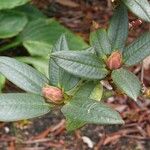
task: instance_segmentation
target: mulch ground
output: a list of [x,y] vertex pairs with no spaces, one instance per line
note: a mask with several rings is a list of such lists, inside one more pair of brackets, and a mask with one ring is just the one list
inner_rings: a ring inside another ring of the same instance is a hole
[[[0,149],[5,150],[5,149],[10,150],[52,150],[97,150],[150,150],[150,99],[140,97],[138,103],[133,102],[131,99],[125,96],[116,96],[105,101],[108,105],[119,111],[121,115],[125,122],[125,125],[109,125],[104,126],[96,125],[87,125],[79,130],[72,133],[68,133],[65,129],[65,121],[60,111],[56,110],[40,118],[34,119],[28,121],[24,121],[12,123],[0,123]],[[76,0],[72,1],[68,0],[35,0],[34,4],[38,6],[44,13],[50,17],[54,17],[62,24],[70,29],[77,34],[81,36],[88,42],[89,33],[92,29],[92,22],[94,21],[101,27],[107,28],[108,22],[112,14],[112,8],[109,3],[105,0]],[[142,73],[144,75],[143,80],[145,86],[150,87],[150,69],[144,67],[143,69],[142,65],[138,65],[129,69],[132,71],[140,78]],[[128,42],[132,41],[144,32],[149,30],[149,24],[144,22],[142,24],[130,30]],[[7,82],[5,87],[5,91],[10,92],[19,90],[14,85],[9,82]],[[137,19],[134,15],[130,13],[129,17],[130,22]],[[145,70],[142,72],[141,70]]]

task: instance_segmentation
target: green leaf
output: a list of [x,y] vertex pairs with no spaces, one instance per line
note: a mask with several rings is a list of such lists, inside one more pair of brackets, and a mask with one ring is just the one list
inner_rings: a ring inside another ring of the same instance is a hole
[[32,56],[44,56],[48,57],[49,56],[52,49],[52,45],[42,42],[36,41],[27,41],[23,42],[23,44],[24,46]]
[[105,66],[103,62],[95,55],[89,52],[83,51],[79,52],[75,51],[62,51],[58,52],[52,53],[52,59],[62,68],[68,72],[74,75],[82,78],[91,79],[101,79],[105,77],[108,73],[108,71],[104,68]]
[[150,22],[150,5],[148,1],[146,0],[122,0],[127,7],[136,15],[146,21]]
[[83,49],[83,51],[86,50],[84,51],[89,52],[95,54],[96,54],[94,47],[89,47],[85,49]]
[[[49,76],[50,84],[54,86],[61,87],[61,81],[62,71],[63,71],[54,61],[50,56],[49,65]],[[67,42],[64,36],[61,36],[54,46],[52,50],[52,52],[54,52],[64,50],[69,50]]]
[[25,15],[18,12],[12,11],[1,11],[0,14],[0,38],[7,38],[12,37],[16,35],[21,31],[22,31],[26,24],[27,24],[27,20],[28,21],[26,16]]
[[123,5],[119,5],[121,6],[117,7],[116,11],[115,11],[110,23],[110,25],[108,29],[108,36],[112,46],[112,51],[115,50],[113,51],[120,49],[118,50],[122,51],[125,45],[126,40],[128,35],[128,15],[126,7]]
[[[90,98],[90,96],[94,89],[97,84],[98,83],[91,81],[86,82],[85,83],[83,82],[80,86],[77,92],[74,94],[75,95],[72,97],[76,99],[81,97]],[[78,102],[83,102],[79,100],[81,99],[79,99],[77,100]]]
[[46,19],[46,16],[41,12],[43,11],[41,11],[35,6],[31,4],[28,4],[15,8],[15,10],[25,14],[28,18],[30,21],[35,20],[41,18],[41,19],[44,18]]
[[74,118],[78,120],[79,121],[88,122],[86,123],[103,124],[122,124],[124,123],[119,114],[114,110],[103,104],[93,100],[85,98],[80,98],[81,101],[83,101],[85,102],[81,104],[79,103],[75,103],[76,99],[73,99],[71,103],[66,104],[62,109],[63,114],[68,118]]
[[33,68],[12,58],[6,57],[1,56],[0,59],[0,73],[1,73],[9,80],[15,84],[22,89],[26,91],[38,94],[41,94],[41,90],[44,85],[49,83],[48,79],[42,74]]
[[52,35],[51,36],[50,29],[50,25],[51,21],[46,19],[35,19],[37,20],[30,21],[21,33],[20,32],[19,38],[22,42],[29,41],[36,41],[49,43]]
[[0,0],[0,9],[10,9],[18,6],[23,5],[31,0]]
[[20,34],[18,37],[22,42],[29,41],[37,41],[44,42],[51,45],[54,45],[56,41],[60,37],[62,33],[65,33],[67,37],[70,49],[78,49],[86,48],[88,46],[83,40],[81,37],[77,36],[70,31],[66,28],[61,25],[56,21],[52,19],[35,19],[37,20],[30,21],[25,28]]
[[100,29],[96,31],[91,33],[90,36],[90,42],[92,46],[93,46],[95,50],[99,57],[100,56],[102,59],[103,57],[104,56],[111,53],[111,47],[108,37],[107,33],[105,29]]
[[62,111],[66,118],[67,118],[68,124],[67,129],[70,131],[82,126],[86,123],[105,124],[122,124],[123,122],[123,121],[118,113],[105,105],[94,100],[89,99],[89,97],[95,85],[91,82],[89,82],[82,86],[81,88],[76,94],[71,101],[64,106],[63,105]]
[[140,82],[138,78],[132,73],[125,69],[121,69],[123,68],[116,70],[115,69],[112,73],[112,77],[113,81],[117,86],[117,87],[130,97],[136,101],[138,96],[139,96],[141,88]]
[[2,91],[3,86],[4,87],[5,82],[5,78],[1,73],[0,75],[0,94]]
[[[69,103],[71,103],[74,98],[76,98],[79,104],[80,102],[81,104],[80,97],[88,98],[87,99],[91,96],[90,95],[96,84],[93,82],[89,82],[82,84],[79,89],[75,94],[73,98]],[[72,131],[85,125],[87,123],[84,121],[80,120],[76,117],[73,118],[69,116],[66,114],[64,114],[66,118],[67,122],[67,126],[66,126],[68,131]],[[66,108],[63,108],[67,106],[63,106],[62,111],[63,113],[63,109],[64,109]]]
[[132,43],[125,49],[123,54],[124,62],[126,65],[131,66],[136,64],[141,61],[145,58],[150,55],[150,32],[145,34],[144,34],[135,41]]
[[101,83],[98,83],[93,90],[90,96],[90,100],[91,99],[95,100],[100,101],[103,95],[103,87]]
[[104,101],[108,99],[109,98],[114,96],[114,91],[112,90],[104,89],[103,94],[101,100]]
[[65,34],[67,39],[69,48],[72,50],[81,50],[88,47],[89,46],[80,36],[76,35],[72,32],[66,28],[57,21],[53,19],[51,19],[50,30],[51,32],[50,36],[51,34],[50,38],[51,36],[50,42],[54,45],[57,39],[59,39],[59,37],[63,34]]
[[30,64],[31,65],[43,74],[47,76],[48,78],[48,59],[43,57],[28,57],[25,56],[21,57],[15,57],[16,59],[24,63]]
[[104,124],[122,124],[123,122],[123,121],[118,113],[105,105],[94,100],[89,99],[89,97],[95,85],[91,82],[90,82],[81,87],[81,88],[71,100],[64,106],[63,105],[62,111],[65,116],[67,119],[68,126],[67,127],[68,130],[71,131],[77,128],[82,126],[87,123]]
[[38,95],[23,93],[16,93],[14,94],[1,94],[0,97],[0,121],[8,122],[11,121],[16,121],[21,120],[28,119],[36,117],[38,117],[47,113],[50,111],[52,106],[46,103],[45,104],[44,98]]
[[65,50],[68,51],[69,51],[69,49],[68,44],[66,39],[65,34],[62,34],[57,41],[53,47],[53,52],[58,51],[64,50],[65,52]]
[[[66,125],[67,131],[73,131],[84,126],[86,123],[82,121],[76,120],[75,118],[75,121],[72,117],[72,119],[68,118],[66,120]],[[67,117],[69,117],[68,115]]]
[[[66,91],[70,90],[71,89],[78,83],[79,79],[77,77],[73,77],[75,76],[69,74],[58,66],[54,61],[54,60],[50,58],[49,63],[49,75],[50,83],[51,85],[59,87],[65,90]],[[59,39],[54,46],[52,51],[55,52],[63,50],[69,51],[68,45],[66,40],[65,35],[62,35]]]

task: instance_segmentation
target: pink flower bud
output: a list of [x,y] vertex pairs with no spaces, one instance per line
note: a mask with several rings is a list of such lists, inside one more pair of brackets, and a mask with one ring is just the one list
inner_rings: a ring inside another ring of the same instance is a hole
[[106,64],[110,70],[119,69],[122,65],[122,54],[118,51],[116,51],[112,53],[108,58],[106,62]]
[[43,87],[42,92],[43,96],[47,99],[48,102],[53,102],[51,103],[59,104],[63,102],[63,98],[64,99],[62,90],[56,87],[51,86],[47,85],[48,86]]

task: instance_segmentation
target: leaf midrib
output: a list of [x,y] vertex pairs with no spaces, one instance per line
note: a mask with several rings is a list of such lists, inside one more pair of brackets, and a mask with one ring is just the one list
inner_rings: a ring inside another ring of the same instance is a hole
[[[90,66],[96,68],[106,68],[100,64],[100,62],[98,62],[99,64],[99,66],[95,64],[94,66],[94,64],[90,65],[92,64],[87,64],[82,62],[78,60],[79,61],[75,60],[75,61],[72,59],[66,59],[62,58],[57,55],[58,56],[53,55],[51,56],[55,59],[59,59],[57,58],[64,60],[76,63],[82,64],[86,66]],[[104,65],[104,64],[103,63],[103,65]]]
[[[116,49],[116,44],[118,40],[118,37],[119,31],[118,31],[120,27],[120,20],[119,22],[120,19],[120,15],[119,18],[117,21],[117,25],[115,26],[117,26],[115,34],[114,38],[115,37],[113,42],[115,43],[112,43],[112,50]],[[118,48],[119,48],[119,47],[118,46]]]
[[[102,50],[102,52],[101,51],[98,51],[98,54],[100,52],[101,53],[101,55],[104,55],[105,53],[104,53],[104,50],[99,39],[99,33],[98,32],[96,32],[97,41]],[[95,46],[95,47],[97,47]],[[96,48],[97,49],[97,48]],[[99,49],[99,48],[98,49]]]

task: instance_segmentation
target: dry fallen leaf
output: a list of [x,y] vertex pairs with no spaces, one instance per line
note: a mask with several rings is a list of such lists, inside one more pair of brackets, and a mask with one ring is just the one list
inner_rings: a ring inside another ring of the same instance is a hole
[[122,136],[121,134],[114,134],[116,135],[109,136],[105,139],[103,145],[105,145],[109,144],[113,142],[113,143],[118,141]]
[[144,69],[148,70],[150,67],[150,56],[149,56],[143,60],[143,65]]
[[148,124],[147,123],[146,130],[148,137],[150,137],[150,125]]
[[56,0],[56,2],[62,5],[69,7],[73,7],[74,8],[79,7],[79,3],[78,5],[77,3],[70,0]]

